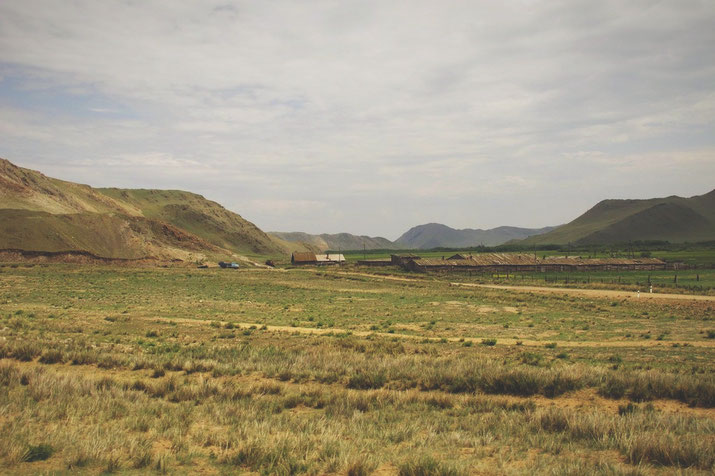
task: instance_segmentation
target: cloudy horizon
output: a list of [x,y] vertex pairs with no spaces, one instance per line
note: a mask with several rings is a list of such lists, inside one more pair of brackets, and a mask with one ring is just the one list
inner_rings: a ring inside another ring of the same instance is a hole
[[395,239],[412,226],[435,221],[456,228],[490,228],[507,225],[537,228],[569,222],[602,199],[700,195],[715,188],[715,6],[710,1],[515,1],[511,2],[243,1],[60,1],[0,2],[0,157],[53,177],[100,186],[183,189],[203,195],[242,215],[265,231],[344,232]]

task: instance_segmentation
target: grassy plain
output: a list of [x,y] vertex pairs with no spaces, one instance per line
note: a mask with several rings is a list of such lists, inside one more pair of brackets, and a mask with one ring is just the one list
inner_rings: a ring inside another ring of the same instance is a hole
[[[643,253],[653,257],[672,262],[682,262],[689,265],[710,266],[715,265],[715,248],[711,245],[684,244],[684,245],[669,244],[665,249],[660,249],[656,246],[646,247],[642,250],[634,247],[634,251],[619,248],[609,249],[598,247],[591,249],[570,249],[543,250],[539,249],[534,252],[540,258],[552,256],[579,256],[585,258],[638,257]],[[479,254],[478,250],[438,250],[393,250],[343,251],[345,258],[349,262],[365,259],[389,259],[391,254],[409,253],[424,257],[433,258],[448,257],[456,253],[469,254]],[[514,248],[508,251],[499,251],[499,246],[488,250],[487,252],[515,252]],[[529,254],[534,253],[527,247],[517,252]]]
[[672,474],[710,474],[715,461],[715,301],[614,299],[459,287],[440,276],[369,276],[344,270],[308,270],[132,269],[59,265],[0,267],[0,470],[14,474],[58,471],[206,473],[319,474]]

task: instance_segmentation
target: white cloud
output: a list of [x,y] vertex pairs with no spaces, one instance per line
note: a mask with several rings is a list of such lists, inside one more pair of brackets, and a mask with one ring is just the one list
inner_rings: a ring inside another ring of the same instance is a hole
[[[309,229],[297,222],[297,204],[323,204],[326,232],[350,230],[396,237],[408,227],[424,221],[442,221],[459,227],[486,227],[504,224],[547,225],[574,217],[601,195],[622,190],[642,197],[707,191],[715,174],[715,11],[711,1],[515,1],[309,2],[75,1],[26,0],[0,3],[0,154],[16,162],[62,173],[62,178],[91,178],[101,185],[185,187],[231,206],[266,229]],[[664,165],[640,169],[638,181],[602,166],[607,159],[617,168],[637,156],[645,163],[688,163],[669,182],[660,176]],[[693,149],[701,159],[684,162]]]

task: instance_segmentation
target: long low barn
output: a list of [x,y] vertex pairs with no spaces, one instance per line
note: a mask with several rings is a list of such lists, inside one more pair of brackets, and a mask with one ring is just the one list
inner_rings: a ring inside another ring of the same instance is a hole
[[330,254],[324,253],[318,254],[311,252],[293,252],[291,258],[291,265],[330,265],[341,264],[345,262],[345,258],[343,254]]
[[532,271],[546,272],[563,271],[627,270],[652,270],[665,269],[667,263],[655,258],[639,258],[635,259],[611,258],[550,257],[544,259],[528,254],[505,254],[493,253],[491,254],[481,254],[465,258],[454,256],[449,259],[436,259],[432,258],[408,259],[403,261],[403,267],[409,270],[419,272],[443,270],[454,271],[505,271],[509,272]]

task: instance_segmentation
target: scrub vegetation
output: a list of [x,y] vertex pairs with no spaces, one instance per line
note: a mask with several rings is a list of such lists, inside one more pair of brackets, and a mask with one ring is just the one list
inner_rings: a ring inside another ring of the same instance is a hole
[[715,463],[715,301],[648,299],[541,294],[456,286],[438,276],[372,276],[344,270],[202,270],[181,268],[139,269],[61,265],[0,267],[0,471],[23,474],[70,471],[117,472],[308,474],[524,474],[710,474]]

